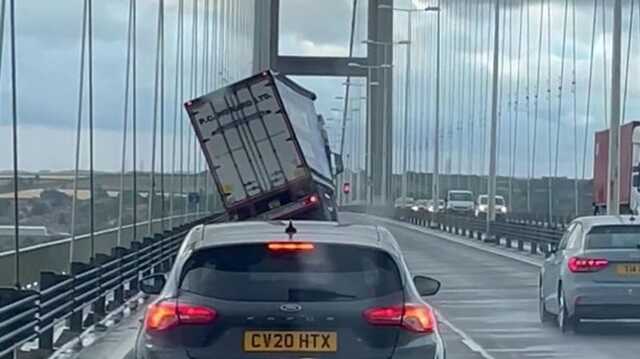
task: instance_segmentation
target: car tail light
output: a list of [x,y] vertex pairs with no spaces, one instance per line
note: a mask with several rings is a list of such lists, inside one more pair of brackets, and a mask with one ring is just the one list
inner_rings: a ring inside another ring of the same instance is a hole
[[201,306],[197,306],[185,303],[177,303],[174,301],[165,301],[159,303],[153,304],[149,306],[145,317],[145,329],[148,331],[163,331],[182,324],[187,324],[194,325],[211,323],[217,318],[217,312],[213,309]]
[[428,334],[434,332],[437,324],[433,311],[429,306],[422,304],[406,304],[402,306],[383,307],[371,308],[365,311],[363,315],[367,322],[373,325],[384,326],[394,326],[401,327],[411,332]]
[[601,270],[607,267],[609,263],[607,259],[597,258],[570,257],[568,261],[568,269],[572,272],[576,273],[589,272],[596,272]]
[[268,250],[276,252],[281,252],[312,251],[314,248],[314,244],[306,242],[272,242],[267,244]]
[[305,201],[304,199],[305,204],[310,205],[316,204],[319,202],[319,198],[317,195],[313,194],[305,198]]

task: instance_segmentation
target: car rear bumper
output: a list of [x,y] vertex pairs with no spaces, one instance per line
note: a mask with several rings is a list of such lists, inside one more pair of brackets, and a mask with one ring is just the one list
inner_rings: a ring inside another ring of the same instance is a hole
[[600,319],[604,320],[621,319],[640,319],[640,305],[603,304],[597,305],[579,305],[581,304],[575,306],[575,315],[580,318],[589,319]]
[[[445,344],[439,334],[416,338],[396,347],[392,357],[385,356],[379,359],[446,359],[446,355]],[[211,356],[203,356],[201,351],[197,350],[190,351],[185,348],[171,348],[148,345],[150,343],[138,342],[136,359],[192,359],[211,358]],[[270,358],[297,359],[304,355],[288,353],[276,354],[278,353],[254,353],[240,354],[234,353],[222,356],[227,359],[247,359]],[[348,359],[377,359],[377,357],[363,356],[364,357],[349,355]],[[330,356],[333,358],[344,358],[339,352]],[[309,357],[317,357],[310,354]]]
[[447,211],[453,213],[462,213],[466,214],[470,213],[474,213],[474,209],[472,208],[468,208],[464,209],[460,208],[448,208]]
[[569,312],[585,318],[602,319],[631,319],[640,318],[640,284],[601,284],[599,285],[579,285],[572,288],[566,292],[569,306]]

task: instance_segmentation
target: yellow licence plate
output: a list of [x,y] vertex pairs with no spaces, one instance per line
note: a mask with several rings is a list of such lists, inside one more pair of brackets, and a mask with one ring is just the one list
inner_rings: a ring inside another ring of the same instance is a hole
[[297,331],[245,331],[243,344],[245,352],[337,352],[337,332]]
[[640,275],[640,263],[628,263],[624,264],[618,264],[616,268],[616,270],[617,274],[622,275]]

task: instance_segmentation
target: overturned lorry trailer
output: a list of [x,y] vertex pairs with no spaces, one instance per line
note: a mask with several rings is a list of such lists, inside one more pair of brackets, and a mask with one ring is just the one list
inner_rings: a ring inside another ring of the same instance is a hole
[[227,212],[232,220],[261,219],[296,219],[337,220],[337,210],[331,160],[314,105],[315,95],[284,76],[271,71],[265,71],[187,102],[185,106],[214,180]]

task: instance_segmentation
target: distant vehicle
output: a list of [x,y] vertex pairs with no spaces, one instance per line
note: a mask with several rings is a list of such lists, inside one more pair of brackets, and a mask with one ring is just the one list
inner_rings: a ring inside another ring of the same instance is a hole
[[[445,200],[441,199],[438,200],[437,212],[445,210],[446,205],[445,204]],[[436,207],[434,204],[434,200],[429,200],[428,202],[427,211],[430,212],[436,212]]]
[[[640,214],[640,121],[634,121],[621,126],[619,139],[620,147],[620,212],[624,214],[634,213],[635,214]],[[593,170],[594,177],[593,184],[593,190],[594,212],[599,213],[606,213],[608,174],[609,138],[609,129],[601,131],[595,133],[594,152],[595,156]]]
[[429,200],[425,199],[419,199],[415,201],[415,203],[414,207],[416,207],[418,211],[426,211],[428,208],[429,204]]
[[402,198],[404,197],[400,197],[396,199],[394,204],[395,208],[410,208],[414,207],[415,202],[414,198],[410,197]]
[[[489,202],[487,194],[478,196],[477,202],[475,210],[475,216],[477,217],[484,216],[488,213],[489,209]],[[508,210],[505,200],[503,196],[495,195],[495,210],[496,216],[503,216],[507,214]]]
[[474,197],[472,191],[460,190],[451,190],[447,192],[446,205],[446,211],[450,213],[467,214],[473,214],[475,208]]
[[582,319],[640,319],[640,218],[628,216],[597,216],[578,218],[571,223],[555,250],[548,254],[540,274],[539,287],[539,308],[540,318],[543,322],[555,320],[563,332],[573,329],[579,331]]
[[155,274],[141,280],[141,289],[147,294],[157,296],[147,309],[144,320],[138,332],[134,357],[138,359],[159,358],[250,358],[254,357],[309,358],[332,358],[445,359],[445,344],[438,330],[435,312],[421,297],[437,294],[440,284],[437,280],[423,276],[411,276],[398,245],[389,231],[378,226],[349,225],[326,222],[296,222],[292,224],[271,221],[198,226],[189,233],[169,275]]
[[315,95],[284,76],[270,71],[266,71],[187,102],[185,106],[223,203],[231,219],[298,219],[337,220],[337,209],[333,177],[343,169],[332,170],[332,157],[322,120],[316,113],[314,105]]

